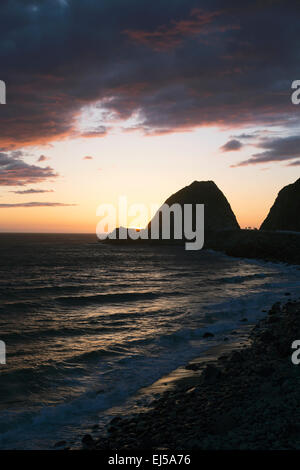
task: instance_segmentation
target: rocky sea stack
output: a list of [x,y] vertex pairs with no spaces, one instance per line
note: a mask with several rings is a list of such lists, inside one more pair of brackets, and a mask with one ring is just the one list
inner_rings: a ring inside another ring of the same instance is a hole
[[[240,227],[228,201],[222,192],[213,181],[195,181],[191,184],[183,188],[168,198],[164,203],[171,207],[175,203],[182,205],[187,204],[191,204],[195,207],[196,204],[205,204],[205,230],[208,231],[238,230]],[[151,227],[151,221],[148,226]]]
[[264,230],[300,231],[300,178],[295,183],[285,186],[279,193],[267,217],[259,229]]

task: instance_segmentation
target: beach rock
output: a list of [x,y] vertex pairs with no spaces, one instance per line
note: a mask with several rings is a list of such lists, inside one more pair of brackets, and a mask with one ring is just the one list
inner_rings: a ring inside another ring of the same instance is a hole
[[257,337],[257,341],[261,342],[265,344],[271,344],[274,342],[275,338],[274,333],[268,330],[265,330],[260,333],[259,337]]
[[201,443],[198,439],[192,438],[194,439],[190,439],[186,444],[186,448],[188,449],[192,449],[195,450],[200,448],[201,447]]
[[210,332],[205,332],[203,335],[203,338],[208,338],[216,336],[212,333]]
[[109,440],[106,438],[105,438],[99,437],[96,442],[96,446],[95,446],[97,450],[108,450],[109,448]]
[[276,302],[271,308],[268,313],[269,315],[273,315],[278,313],[281,312],[281,304],[280,302]]
[[287,340],[283,341],[276,344],[279,357],[284,358],[286,358],[291,355],[291,342],[285,341]]
[[234,426],[235,425],[235,421],[233,417],[229,415],[221,415],[217,421],[211,426],[210,432],[213,434],[221,434],[226,433],[231,430]]
[[60,440],[62,441],[59,441],[54,444],[54,448],[62,447],[66,445],[68,443],[64,440]]
[[199,370],[201,366],[199,364],[191,363],[193,364],[189,364],[185,366],[186,369],[195,371]]
[[122,420],[122,418],[117,416],[115,417],[110,421],[110,425],[115,426],[116,426],[118,423],[119,425]]
[[204,379],[205,380],[211,382],[211,381],[215,381],[220,375],[220,369],[215,366],[212,364],[208,364],[204,369],[202,374]]
[[266,377],[267,377],[271,376],[274,372],[274,368],[271,366],[266,365],[262,365],[262,366],[257,367],[256,372],[259,376]]
[[93,438],[90,434],[85,434],[82,439],[82,443],[84,448],[88,448],[90,449],[95,447],[96,443]]
[[260,227],[260,230],[271,230],[294,231],[300,231],[300,178],[294,183],[289,185],[281,189],[267,217]]
[[268,323],[273,323],[281,321],[279,320],[281,319],[277,316],[270,316],[268,319]]

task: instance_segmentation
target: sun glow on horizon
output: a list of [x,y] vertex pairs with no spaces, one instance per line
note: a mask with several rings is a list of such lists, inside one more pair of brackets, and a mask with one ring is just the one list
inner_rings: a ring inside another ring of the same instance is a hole
[[[188,133],[176,133],[150,137],[137,133],[118,133],[99,138],[85,138],[65,140],[54,142],[50,145],[28,149],[29,156],[25,160],[34,165],[39,155],[45,155],[45,162],[38,164],[45,167],[50,166],[59,174],[57,178],[27,187],[47,191],[40,194],[14,194],[27,186],[1,187],[0,192],[0,210],[1,218],[0,231],[13,231],[89,233],[95,233],[97,223],[96,210],[99,205],[105,203],[116,204],[120,195],[126,195],[131,204],[139,202],[150,206],[154,204],[160,205],[172,194],[196,180],[213,180],[228,199],[241,227],[259,227],[266,216],[278,192],[282,187],[295,179],[293,168],[280,164],[231,168],[237,162],[246,158],[253,153],[253,145],[246,145],[242,151],[222,153],[220,147],[232,137],[233,130],[223,130],[211,127],[197,129]],[[16,204],[27,203],[35,200],[48,203],[59,201],[62,205],[58,207],[1,207],[1,204]],[[150,220],[153,213],[149,217],[136,225],[129,224],[130,228],[144,228]]]

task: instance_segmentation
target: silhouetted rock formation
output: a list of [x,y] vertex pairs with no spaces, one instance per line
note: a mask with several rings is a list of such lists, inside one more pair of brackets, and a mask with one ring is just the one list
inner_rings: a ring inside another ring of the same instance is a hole
[[[195,210],[196,204],[204,204],[205,206],[204,218],[205,222],[205,231],[236,230],[240,229],[239,225],[228,201],[222,192],[213,181],[194,181],[193,183],[180,190],[168,198],[165,202],[169,207],[176,203],[183,207],[184,204],[193,204],[193,229],[195,229]],[[150,230],[154,217],[148,226]],[[171,224],[171,233],[173,228]]]
[[221,251],[230,256],[261,259],[276,262],[281,262],[293,264],[300,264],[300,233],[253,230],[236,230],[234,231],[223,231],[210,233],[205,239],[205,248]]
[[267,217],[261,226],[260,230],[272,230],[295,231],[300,231],[300,178],[295,183],[284,187],[279,193]]

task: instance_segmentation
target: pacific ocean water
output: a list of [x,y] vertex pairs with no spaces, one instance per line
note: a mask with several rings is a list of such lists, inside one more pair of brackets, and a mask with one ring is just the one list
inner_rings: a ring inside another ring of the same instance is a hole
[[[101,421],[104,414],[109,415],[110,408],[124,404],[143,387],[148,386],[156,380],[204,352],[212,344],[221,344],[226,336],[246,321],[250,325],[267,313],[262,313],[277,300],[285,301],[287,292],[295,299],[299,295],[300,267],[230,257],[213,251],[185,251],[183,247],[123,246],[98,243],[94,235],[34,234],[0,234],[0,340],[5,342],[7,350],[6,365],[0,365],[0,449],[52,449],[55,442],[64,439],[70,442],[86,429]],[[203,338],[204,332],[213,332],[213,340]]]

